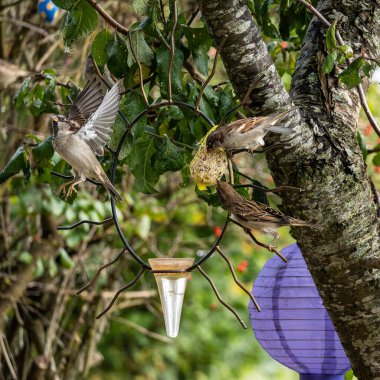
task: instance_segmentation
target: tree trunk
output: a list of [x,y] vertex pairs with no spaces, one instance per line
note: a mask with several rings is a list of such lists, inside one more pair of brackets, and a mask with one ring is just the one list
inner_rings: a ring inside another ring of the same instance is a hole
[[[238,95],[241,99],[251,83],[262,75],[250,98],[249,109],[255,113],[267,114],[293,102],[300,109],[287,121],[295,132],[291,149],[279,149],[268,152],[267,159],[276,185],[292,185],[304,189],[301,194],[289,192],[283,196],[283,208],[287,214],[319,224],[322,228],[318,230],[296,228],[291,231],[298,243],[356,374],[359,379],[380,379],[380,270],[370,268],[371,264],[378,262],[380,249],[380,225],[365,164],[356,137],[358,116],[360,105],[356,89],[348,90],[333,75],[327,76],[321,74],[321,65],[326,55],[325,42],[325,29],[318,20],[313,19],[306,33],[293,78],[291,94],[287,93],[268,53],[257,26],[251,16],[244,0],[199,0],[200,8],[209,28],[217,43],[227,34],[221,55],[229,77]],[[362,48],[371,56],[380,58],[380,4],[374,0],[366,0],[359,2],[325,0],[319,3],[318,10],[331,22],[338,14],[342,16],[338,25],[344,40],[350,43],[356,53]]]

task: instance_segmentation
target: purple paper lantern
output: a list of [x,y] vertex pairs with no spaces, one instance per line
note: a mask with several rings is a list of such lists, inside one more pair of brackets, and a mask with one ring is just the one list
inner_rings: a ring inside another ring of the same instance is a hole
[[276,360],[299,373],[301,380],[344,380],[344,373],[350,368],[350,364],[336,332],[300,251],[297,245],[293,244],[282,250],[282,254],[288,259],[288,263],[284,263],[279,257],[275,256],[268,261],[260,272],[254,284],[252,292],[262,309],[261,313],[256,311],[251,301],[249,305],[251,323],[256,337],[263,348]]

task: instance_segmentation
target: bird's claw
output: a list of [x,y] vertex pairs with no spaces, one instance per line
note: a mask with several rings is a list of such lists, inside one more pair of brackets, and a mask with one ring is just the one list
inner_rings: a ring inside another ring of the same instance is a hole
[[71,195],[73,192],[73,190],[76,194],[77,193],[77,189],[76,189],[74,184],[70,185],[70,186],[65,196],[65,200],[66,199],[71,196]]
[[66,182],[61,185],[60,186],[57,191],[56,194],[58,196],[59,196],[61,192],[65,193],[65,188],[73,182],[71,181],[67,182]]
[[268,249],[272,252],[276,252],[277,250],[277,246],[273,245],[269,244],[271,245],[268,245]]

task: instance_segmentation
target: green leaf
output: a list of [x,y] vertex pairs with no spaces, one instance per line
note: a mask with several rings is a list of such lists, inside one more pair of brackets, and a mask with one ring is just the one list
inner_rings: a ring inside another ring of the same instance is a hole
[[372,161],[374,165],[380,167],[380,152],[379,152],[374,156]]
[[364,136],[359,130],[357,133],[357,140],[359,144],[361,150],[365,161],[366,157],[367,159],[368,152],[366,144],[366,141]]
[[107,47],[107,51],[108,59],[107,66],[113,75],[114,74],[117,78],[123,77],[128,71],[127,61],[128,57],[128,48],[126,43],[124,39],[119,36],[115,34],[112,39],[108,41]]
[[136,231],[139,237],[144,240],[149,236],[149,234],[151,227],[151,221],[150,217],[146,214],[144,214],[139,221],[139,222],[137,225]]
[[[136,30],[131,32],[132,47],[140,63],[142,63],[147,66],[150,66],[154,57],[154,53],[148,45],[145,40],[143,31]],[[127,44],[128,52],[127,63],[130,68],[135,62],[135,60],[129,43]]]
[[[257,188],[253,188],[252,195],[252,200],[264,204],[269,205],[269,203],[266,192],[262,190]],[[262,188],[265,188],[265,186],[258,181],[256,180],[252,180],[252,184],[258,186]]]
[[18,261],[19,261],[25,264],[29,264],[32,263],[33,259],[33,257],[29,252],[25,251],[24,251],[17,257]]
[[363,66],[362,65],[362,70],[365,76],[370,77],[371,77],[373,72],[375,69],[375,65],[369,62],[365,62]]
[[209,57],[208,53],[210,48],[212,45],[212,40],[206,28],[191,28],[186,25],[182,25],[182,29],[185,35],[188,42],[188,47],[193,57],[195,64],[197,68],[203,75],[208,76],[208,67]]
[[154,169],[157,175],[160,175],[164,173],[169,171],[174,172],[182,169],[185,163],[185,156],[186,149],[179,147],[173,143],[165,133],[162,143],[157,150],[155,157]]
[[137,13],[143,16],[148,16],[149,14],[150,7],[149,0],[133,0],[133,1],[132,5],[136,12]]
[[23,81],[21,86],[15,96],[14,101],[16,108],[20,109],[20,108],[24,107],[24,102],[25,96],[29,93],[30,89],[30,84],[31,80],[30,76]]
[[68,254],[66,250],[65,249],[61,247],[59,250],[59,258],[61,266],[66,269],[70,269],[73,268],[74,264],[74,262]]
[[71,0],[52,0],[53,3],[58,7],[66,10],[70,10],[70,9],[73,5],[73,1]]
[[213,189],[209,187],[204,191],[199,190],[196,185],[195,190],[195,192],[198,198],[205,201],[209,206],[217,207],[222,205],[219,197],[216,191],[215,192],[215,188]]
[[[170,52],[164,44],[158,50],[156,55],[158,76],[161,92],[162,97],[166,97],[168,93],[168,71],[170,60]],[[171,73],[172,89],[173,93],[179,93],[182,91],[181,70],[184,60],[184,54],[180,49],[176,48],[175,50],[174,61],[171,69]]]
[[48,261],[48,267],[49,275],[50,277],[54,277],[58,272],[58,268],[54,258],[53,260],[53,258]]
[[330,27],[328,29],[326,35],[326,45],[328,50],[336,49],[337,45],[336,36],[336,28],[337,20],[334,20]]
[[30,165],[27,153],[25,151],[24,147],[20,146],[12,157],[0,173],[0,184],[4,182],[9,178],[17,174],[22,170],[24,174],[25,179],[28,180],[30,173]]
[[157,192],[154,186],[158,179],[158,175],[154,172],[151,160],[153,155],[156,151],[154,143],[154,137],[145,133],[134,141],[131,152],[128,157],[128,161],[130,169],[135,178],[134,190],[148,194]]
[[36,265],[35,274],[37,278],[42,276],[43,275],[45,270],[43,260],[40,258],[39,258],[36,263]]
[[52,137],[48,137],[45,141],[42,142],[37,146],[32,149],[33,158],[39,161],[43,160],[47,160],[51,158],[54,154],[54,150],[52,144]]
[[108,59],[107,50],[107,46],[108,42],[112,40],[112,35],[107,29],[103,29],[102,31],[97,34],[93,41],[91,50],[92,54],[93,57],[97,65],[102,67],[103,66],[107,63]]
[[354,54],[353,55],[353,51],[351,47],[352,46],[346,45],[341,45],[340,47],[339,45],[339,50],[344,54],[346,58],[352,58]]
[[[119,109],[125,116],[129,122],[133,121],[145,108],[145,104],[142,96],[135,92],[130,92],[124,96],[120,104]],[[144,116],[136,123],[132,129],[132,133],[129,133],[121,149],[119,156],[119,160],[123,160],[126,156],[130,154],[132,148],[133,142],[133,138],[137,138],[136,133],[139,126],[143,126],[146,122],[146,116]],[[126,128],[125,124],[120,115],[118,115],[115,123],[114,130],[110,141],[108,145],[112,150],[116,150],[121,137],[124,133]]]
[[82,38],[86,37],[92,33],[96,29],[98,22],[98,14],[94,8],[85,0],[80,0],[75,2],[73,6],[66,15],[62,31],[64,42],[66,47],[68,47],[75,41]]
[[337,50],[333,50],[328,54],[323,63],[322,69],[324,74],[328,74],[333,70],[335,62],[337,58],[338,54]]
[[361,78],[359,74],[360,69],[363,65],[365,61],[366,60],[362,57],[355,59],[346,69],[339,74],[339,80],[343,83],[350,89],[356,86],[361,83]]

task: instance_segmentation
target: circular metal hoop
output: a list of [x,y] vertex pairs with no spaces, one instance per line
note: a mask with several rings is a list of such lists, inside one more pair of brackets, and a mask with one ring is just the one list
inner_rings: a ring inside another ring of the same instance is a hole
[[[148,111],[165,107],[176,106],[183,109],[187,109],[191,111],[196,115],[202,117],[211,127],[215,127],[215,125],[211,119],[201,111],[192,105],[178,101],[164,101],[150,106],[148,107],[138,115],[135,118],[127,127],[120,140],[116,150],[113,154],[113,159],[111,169],[111,181],[114,185],[117,162],[122,147],[128,134],[136,123],[145,115],[146,115]],[[114,198],[111,197],[111,207],[113,218],[118,234],[124,245],[126,250],[132,257],[136,261],[144,268],[150,271],[153,269],[143,260],[142,260],[129,243],[123,233],[120,227],[116,210]],[[221,233],[207,253],[190,267],[185,270],[186,272],[190,272],[209,258],[216,250],[227,228],[229,221],[229,214],[227,214]]]

